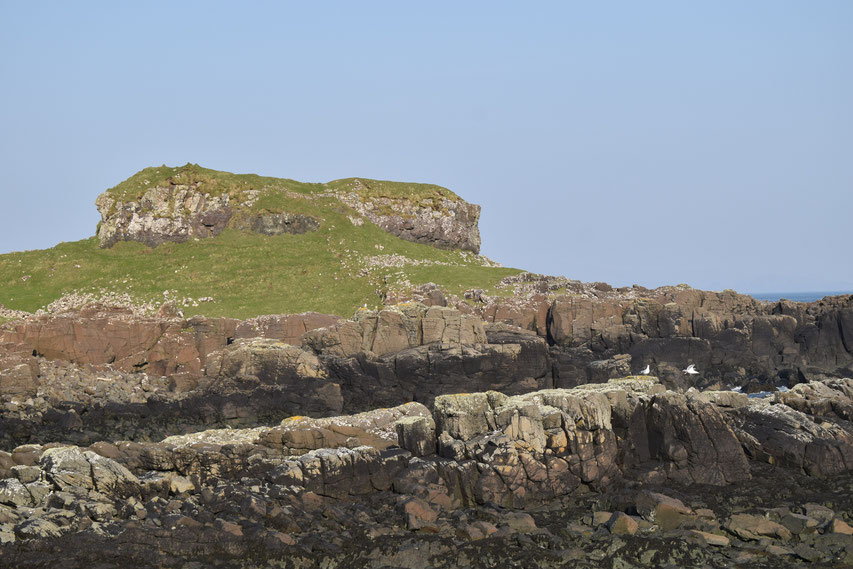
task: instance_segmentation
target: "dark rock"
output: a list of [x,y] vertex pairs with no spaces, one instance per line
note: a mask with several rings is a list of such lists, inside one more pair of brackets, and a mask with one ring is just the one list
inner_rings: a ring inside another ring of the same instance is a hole
[[320,226],[320,220],[311,216],[292,213],[265,213],[243,218],[234,224],[237,229],[268,235],[295,234],[301,234],[312,231],[317,231]]

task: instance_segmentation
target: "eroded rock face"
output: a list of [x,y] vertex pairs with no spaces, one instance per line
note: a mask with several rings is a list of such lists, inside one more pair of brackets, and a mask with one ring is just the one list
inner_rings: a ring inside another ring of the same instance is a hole
[[182,242],[192,238],[205,238],[217,235],[227,226],[233,214],[229,196],[214,196],[199,190],[198,184],[188,185],[179,184],[152,188],[144,193],[140,200],[125,203],[119,202],[110,194],[106,192],[97,197],[96,205],[102,217],[97,233],[101,247],[110,247],[119,241],[138,241],[153,247],[166,242]]
[[[442,248],[457,249],[479,253],[481,241],[478,226],[481,206],[468,203],[460,199],[451,199],[439,196],[415,202],[411,199],[387,197],[367,197],[356,192],[340,193],[341,201],[383,229],[406,240],[427,244]],[[356,190],[360,189],[360,182],[356,180]]]
[[375,312],[361,310],[353,321],[319,314],[264,316],[248,320],[165,317],[139,318],[124,312],[94,307],[59,315],[47,315],[11,324],[3,333],[10,368],[0,370],[0,379],[7,388],[0,396],[15,407],[1,419],[3,440],[22,443],[60,436],[67,442],[79,443],[99,434],[113,438],[161,437],[176,425],[244,425],[264,417],[266,421],[297,413],[324,415],[361,411],[379,405],[394,406],[410,400],[430,404],[437,395],[468,390],[500,390],[513,395],[551,386],[551,365],[546,342],[534,334],[501,325],[484,325],[482,320],[450,308],[411,304]]
[[119,241],[138,241],[152,247],[168,242],[182,242],[190,239],[214,237],[227,227],[269,235],[298,234],[319,230],[320,220],[308,215],[285,212],[247,212],[244,203],[249,203],[257,195],[257,190],[247,190],[236,200],[229,194],[213,195],[207,192],[198,184],[170,184],[148,189],[138,201],[121,202],[109,192],[102,193],[95,202],[102,218],[97,230],[97,237],[102,248],[110,247]]
[[[262,189],[250,188],[226,194],[211,193],[201,182],[185,184],[169,180],[145,191],[139,199],[125,202],[109,191],[102,193],[95,202],[102,218],[97,233],[101,247],[110,247],[119,241],[137,241],[153,247],[168,242],[182,242],[190,239],[214,237],[227,227],[268,235],[299,234],[318,230],[323,220],[309,215],[284,211],[255,211],[252,207]],[[419,199],[404,197],[376,197],[361,193],[363,182],[356,179],[354,191],[330,191],[327,195],[336,196],[346,206],[355,210],[353,218],[363,224],[362,216],[386,231],[404,239],[443,248],[480,252],[480,238],[478,226],[480,207],[450,195],[437,195]]]
[[[129,372],[145,371],[157,375],[185,376],[191,380],[197,379],[202,375],[209,354],[224,347],[236,339],[257,338],[273,339],[295,345],[301,345],[301,336],[307,331],[337,323],[340,317],[314,313],[262,316],[244,321],[226,318],[137,317],[124,310],[95,306],[56,315],[48,314],[14,322],[0,331],[1,358],[21,357],[32,351],[50,360],[60,360],[78,364],[109,365],[118,370]],[[4,363],[1,374],[8,374],[10,386],[13,380],[11,370],[15,368]],[[25,380],[16,380],[17,389],[27,389]],[[30,363],[22,358],[20,363]]]
[[[521,274],[505,280],[505,286],[512,286],[517,294],[507,298],[481,298],[472,311],[488,321],[514,325],[537,333],[551,344],[555,385],[565,387],[608,378],[628,367],[635,373],[647,365],[671,387],[738,385],[754,390],[824,377],[853,375],[853,344],[850,340],[853,296],[843,295],[805,304],[782,301],[776,303],[762,302],[733,291],[714,292],[697,290],[682,285],[651,290],[640,287],[614,289],[602,283],[582,283],[560,278]],[[681,372],[691,362],[702,372],[691,378]],[[448,306],[461,306],[460,299],[447,299]],[[568,294],[553,295],[564,288]]]

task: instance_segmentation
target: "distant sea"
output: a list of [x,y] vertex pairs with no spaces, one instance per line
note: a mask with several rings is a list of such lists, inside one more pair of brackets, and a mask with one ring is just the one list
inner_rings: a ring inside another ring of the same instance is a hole
[[831,296],[849,294],[853,294],[853,291],[816,291],[814,292],[779,292],[757,293],[745,293],[759,300],[773,301],[777,301],[783,298],[793,301],[800,302],[810,302],[818,300],[826,296]]

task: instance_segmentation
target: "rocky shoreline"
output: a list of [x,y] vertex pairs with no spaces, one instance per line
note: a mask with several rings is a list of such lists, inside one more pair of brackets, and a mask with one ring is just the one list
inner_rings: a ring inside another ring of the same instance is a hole
[[730,392],[669,392],[654,378],[631,377],[567,389],[551,389],[513,396],[492,392],[438,396],[432,410],[418,403],[327,419],[292,417],[273,427],[210,430],[149,443],[125,441],[95,443],[85,448],[59,444],[25,445],[0,454],[0,529],[3,557],[16,567],[40,566],[61,550],[79,552],[74,563],[95,562],[111,566],[129,562],[160,567],[209,566],[441,567],[572,566],[789,566],[814,562],[841,567],[853,562],[852,494],[853,429],[835,410],[853,409],[853,380],[813,382],[763,401]]
[[[605,285],[522,275],[506,281],[512,297],[448,297],[435,287],[422,287],[378,311],[361,310],[351,319],[313,313],[246,319],[181,317],[167,304],[155,318],[101,305],[30,317],[0,325],[0,560],[13,567],[65,566],[254,567],[724,567],[849,566],[853,561],[853,373],[853,297],[837,297],[810,304],[760,302],[730,292],[712,293],[682,287],[613,289]],[[726,389],[733,383],[772,394],[758,398]],[[692,380],[679,371],[689,361],[704,372]],[[649,364],[653,376],[631,375]]]

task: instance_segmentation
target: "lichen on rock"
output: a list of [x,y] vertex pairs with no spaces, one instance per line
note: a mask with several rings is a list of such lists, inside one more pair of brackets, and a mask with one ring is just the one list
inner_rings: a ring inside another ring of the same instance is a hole
[[304,213],[305,204],[319,198],[332,198],[334,210],[347,213],[356,226],[361,226],[366,219],[388,232],[404,239],[446,249],[457,249],[479,253],[480,244],[478,224],[480,206],[468,203],[444,188],[422,184],[406,184],[355,179],[337,181],[326,184],[304,184],[290,180],[233,174],[211,170],[190,164],[182,167],[146,169],[99,196],[95,203],[102,217],[97,232],[101,248],[112,247],[117,241],[137,241],[153,247],[166,242],[181,242],[193,239],[215,237],[227,227],[266,235],[299,234],[318,230],[323,220],[312,213],[316,206],[311,204],[312,215]]

